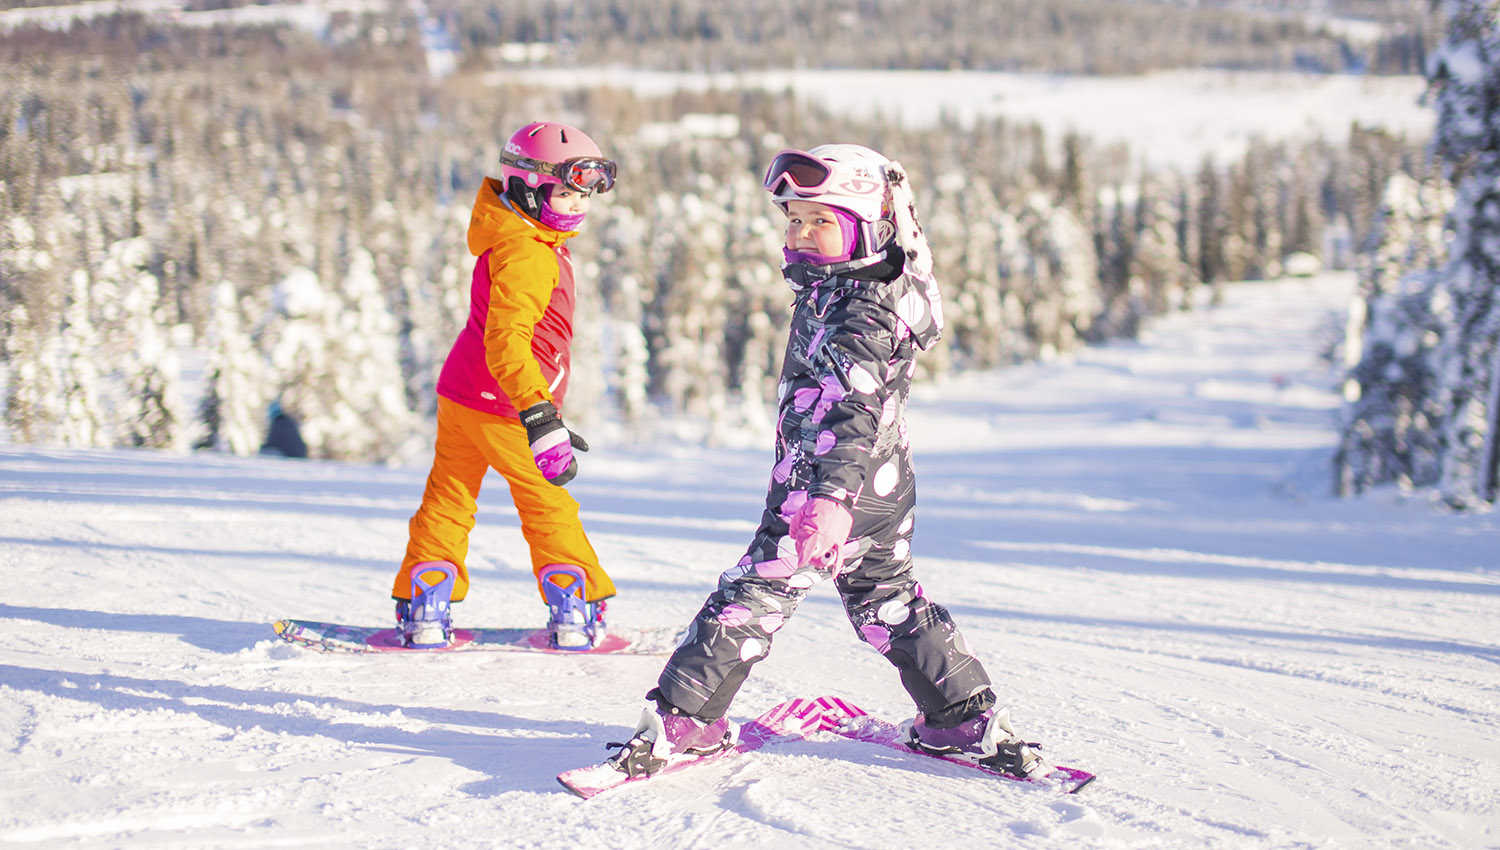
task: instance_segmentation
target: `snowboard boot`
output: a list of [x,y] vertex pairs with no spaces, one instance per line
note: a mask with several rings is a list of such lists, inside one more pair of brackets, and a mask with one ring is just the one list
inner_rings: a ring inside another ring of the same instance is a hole
[[637,727],[630,740],[624,743],[613,742],[606,745],[620,750],[605,762],[630,777],[656,773],[671,760],[706,756],[734,746],[738,736],[738,727],[725,716],[709,723],[675,711],[664,713],[655,703],[645,707]]
[[934,755],[960,755],[974,760],[985,767],[1017,777],[1027,777],[1045,765],[1039,754],[1040,744],[1025,742],[1015,735],[1010,723],[1008,708],[997,710],[992,707],[952,728],[935,729],[927,725],[925,715],[919,713],[915,719],[903,725],[907,746]]
[[447,562],[423,562],[413,566],[410,571],[412,578],[411,599],[396,601],[396,616],[405,646],[415,649],[432,649],[446,647],[452,639],[450,599],[457,572],[455,567]]
[[587,651],[599,645],[605,634],[604,611],[606,606],[603,601],[592,603],[584,601],[585,580],[582,569],[574,565],[554,564],[543,568],[538,578],[549,609],[548,636],[549,646],[558,649],[576,651]]

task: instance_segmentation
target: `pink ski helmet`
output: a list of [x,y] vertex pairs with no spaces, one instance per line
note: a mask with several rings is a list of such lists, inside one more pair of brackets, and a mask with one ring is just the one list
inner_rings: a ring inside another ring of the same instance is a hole
[[788,149],[777,154],[768,168],[763,183],[777,205],[785,210],[787,201],[802,200],[820,203],[847,214],[847,218],[842,216],[846,239],[846,248],[855,260],[887,249],[895,236],[896,230],[890,207],[885,168],[891,161],[871,148],[853,144],[824,144],[807,151]]
[[539,220],[546,207],[547,186],[560,184],[584,192],[608,192],[614,184],[617,167],[615,162],[604,158],[596,143],[579,129],[559,122],[533,122],[517,130],[506,143],[500,157],[501,169],[508,197],[530,216]]

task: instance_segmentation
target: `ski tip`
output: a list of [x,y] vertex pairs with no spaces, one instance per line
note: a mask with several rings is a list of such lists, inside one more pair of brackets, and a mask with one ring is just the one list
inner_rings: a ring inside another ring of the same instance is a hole
[[613,768],[606,762],[564,771],[556,776],[558,782],[571,793],[586,800],[631,781],[620,771]]
[[577,797],[583,800],[589,799],[592,795],[585,793],[579,789],[574,787],[564,780],[562,776],[555,777],[559,784]]
[[1077,794],[1090,787],[1098,777],[1091,774],[1082,779],[1068,789],[1067,794]]

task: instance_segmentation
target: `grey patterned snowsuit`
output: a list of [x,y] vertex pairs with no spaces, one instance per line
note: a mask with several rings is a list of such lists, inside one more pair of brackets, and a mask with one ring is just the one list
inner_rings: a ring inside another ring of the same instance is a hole
[[811,566],[800,569],[786,519],[810,496],[834,498],[852,511],[853,527],[835,583],[855,631],[897,667],[903,685],[924,714],[985,707],[993,701],[988,675],[969,651],[944,608],[928,600],[912,574],[911,542],[914,522],[915,484],[903,413],[918,350],[930,347],[941,336],[941,304],[934,280],[900,272],[901,253],[892,251],[886,262],[863,273],[885,279],[855,279],[859,272],[820,279],[820,267],[791,263],[784,271],[797,296],[779,386],[777,458],[761,523],[745,557],[721,578],[662,672],[652,697],[709,721],[723,715],[754,664],[767,656],[774,635],[813,586],[831,575]]

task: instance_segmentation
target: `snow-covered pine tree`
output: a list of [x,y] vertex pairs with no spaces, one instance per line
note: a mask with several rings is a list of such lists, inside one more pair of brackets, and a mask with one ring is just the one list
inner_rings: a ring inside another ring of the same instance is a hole
[[181,409],[177,383],[180,368],[168,335],[169,328],[163,314],[160,281],[147,270],[148,243],[144,238],[136,237],[110,244],[100,270],[101,286],[114,293],[118,303],[108,306],[106,327],[112,335],[100,350],[113,354],[122,386],[117,421],[128,446],[166,449],[186,447],[184,424],[188,418]]
[[728,269],[729,311],[725,345],[726,373],[730,382],[731,422],[758,445],[766,443],[774,431],[777,377],[789,330],[790,295],[774,261],[783,242],[781,215],[772,212],[768,218],[765,192],[757,180],[740,178],[724,186],[730,197],[728,232],[725,259]]
[[1228,214],[1225,207],[1225,192],[1217,169],[1211,157],[1204,157],[1196,175],[1194,188],[1196,204],[1192,232],[1197,239],[1192,253],[1197,258],[1199,278],[1206,284],[1218,284],[1227,279]]
[[661,198],[657,210],[665,261],[657,267],[657,296],[647,316],[652,352],[652,384],[675,410],[706,421],[711,431],[720,426],[726,410],[728,384],[722,347],[728,318],[728,271],[723,260],[728,237],[728,216],[710,181],[705,177],[696,193],[685,193],[676,198]]
[[[645,220],[624,202],[614,202],[590,213],[595,219],[590,225],[598,240],[597,255],[599,263],[598,287],[608,308],[602,320],[603,349],[601,353],[608,389],[625,424],[630,427],[640,424],[648,414],[649,352],[643,332],[643,313],[642,281],[646,279],[644,264],[644,247],[647,241]],[[623,186],[620,195],[627,194]]]
[[1136,305],[1137,322],[1182,308],[1187,302],[1189,290],[1197,283],[1196,273],[1182,254],[1178,236],[1177,215],[1169,199],[1176,191],[1149,177],[1143,177],[1136,204],[1134,246],[1128,273],[1128,288]]
[[386,308],[368,251],[354,250],[350,264],[338,291],[329,291],[309,268],[295,269],[276,285],[274,315],[262,332],[262,340],[269,345],[269,366],[279,399],[288,412],[299,418],[310,453],[319,456],[382,462],[403,455],[405,442],[419,431],[413,413],[408,409],[401,376],[396,321]]
[[1430,61],[1429,71],[1438,115],[1434,146],[1456,187],[1456,198],[1449,220],[1454,236],[1444,278],[1453,302],[1454,333],[1445,337],[1439,352],[1439,378],[1449,399],[1440,487],[1446,501],[1465,508],[1496,497],[1500,439],[1500,276],[1500,0],[1447,0],[1444,6],[1448,21],[1447,36]]
[[[54,363],[60,317],[62,288],[58,283],[52,252],[24,216],[8,214],[0,218],[0,333],[0,361],[5,366],[4,424],[10,438],[22,442],[48,442],[54,439],[55,431],[67,413],[60,403],[61,382]],[[0,193],[0,200],[15,197],[8,193]]]
[[1067,206],[1056,206],[1040,192],[1031,194],[1018,214],[1025,266],[1010,268],[1011,277],[1002,284],[1017,295],[1023,311],[1023,326],[1034,349],[1025,355],[1046,360],[1072,350],[1083,343],[1103,305],[1097,285],[1098,261],[1090,231]]
[[[1001,286],[1002,264],[999,257],[1002,239],[1015,236],[1013,220],[1007,232],[1000,224],[1003,211],[988,180],[954,170],[935,179],[931,205],[922,210],[924,230],[931,245],[938,282],[946,305],[948,347],[963,366],[990,366],[1011,363],[1015,357],[1013,334],[1016,324],[1005,317],[1005,292]],[[929,354],[918,360],[921,368],[940,359]]]
[[63,306],[62,327],[67,330],[58,336],[58,375],[63,407],[63,418],[58,424],[57,437],[62,444],[87,447],[112,445],[111,420],[102,406],[101,365],[106,370],[114,364],[114,357],[101,357],[96,347],[100,335],[94,331],[89,276],[83,269],[75,269],[70,276],[70,290]]
[[1131,292],[1130,273],[1137,245],[1133,209],[1127,209],[1126,192],[1137,192],[1139,188],[1115,185],[1101,197],[1094,217],[1095,227],[1093,235],[1098,263],[1098,284],[1103,307],[1091,330],[1091,340],[1100,340],[1118,336],[1134,337],[1142,317],[1135,295]]
[[264,386],[266,361],[255,349],[253,341],[245,329],[240,296],[233,285],[222,280],[214,289],[212,312],[209,318],[207,336],[209,355],[207,383],[199,413],[200,433],[193,447],[243,455],[254,454],[264,438],[269,391]]
[[1453,237],[1442,247],[1432,225],[1434,200],[1446,201],[1444,187],[1424,187],[1397,180],[1389,185],[1379,225],[1380,235],[1363,280],[1367,317],[1362,338],[1350,338],[1362,354],[1352,372],[1343,442],[1336,458],[1340,491],[1349,493],[1384,482],[1436,487],[1449,504],[1467,508],[1495,499],[1500,433],[1500,300],[1496,297],[1500,284],[1500,0],[1446,0],[1447,37],[1430,59],[1429,76],[1438,118],[1433,147],[1455,189],[1446,224]]
[[1452,196],[1440,179],[1424,184],[1402,174],[1390,180],[1373,231],[1376,243],[1362,258],[1360,273],[1361,300],[1357,301],[1345,342],[1345,362],[1353,364],[1346,383],[1346,423],[1335,459],[1338,492],[1349,496],[1381,483],[1394,483],[1403,488],[1435,484],[1442,443],[1440,428],[1445,417],[1438,391],[1435,351],[1439,341],[1451,328],[1448,295],[1438,271],[1444,256],[1443,221]]

